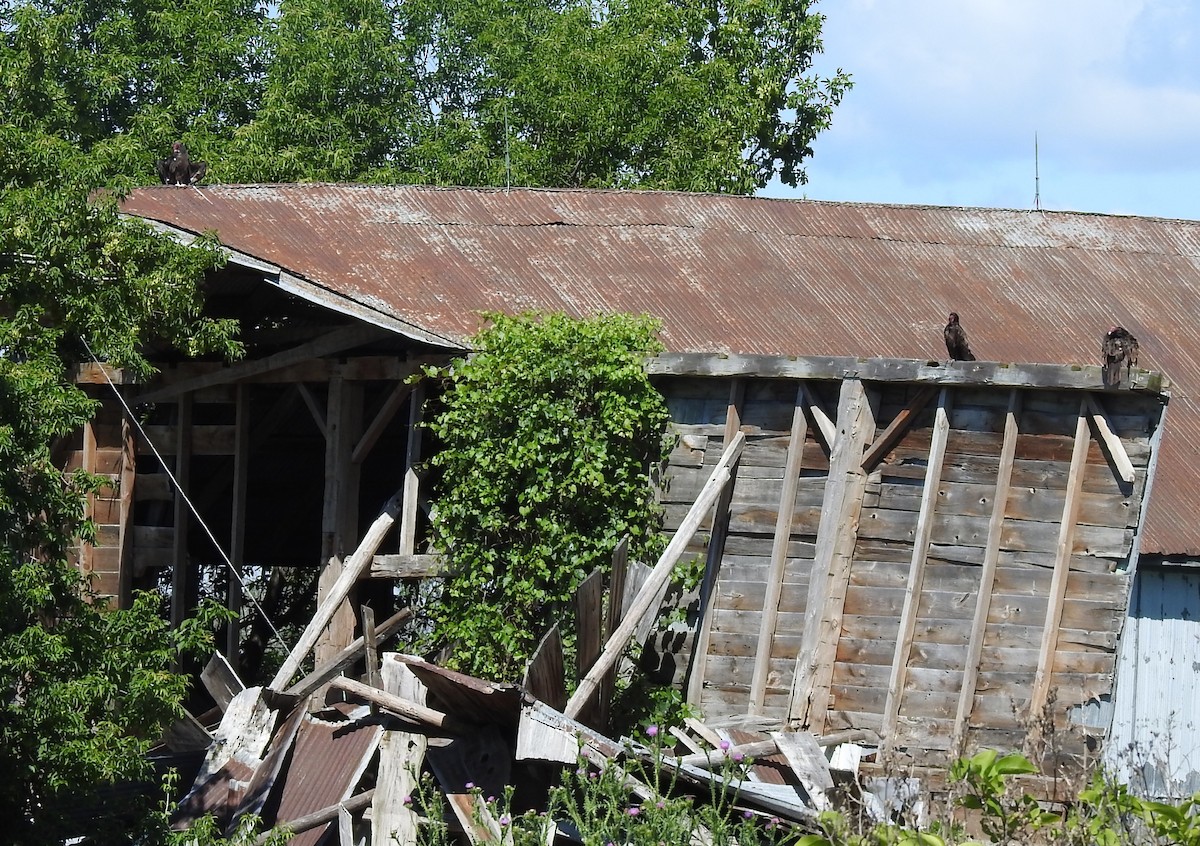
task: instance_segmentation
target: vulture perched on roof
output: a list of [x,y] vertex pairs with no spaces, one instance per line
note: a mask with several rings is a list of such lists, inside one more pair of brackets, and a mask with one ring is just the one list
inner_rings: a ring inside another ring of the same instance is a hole
[[1105,385],[1114,386],[1120,384],[1122,363],[1125,363],[1127,376],[1128,369],[1137,364],[1138,356],[1138,340],[1127,330],[1120,326],[1114,326],[1107,332],[1103,345],[1103,380]]
[[950,312],[943,334],[946,346],[950,359],[958,361],[973,361],[977,358],[971,351],[965,331],[960,324],[959,315],[955,312]]
[[171,152],[169,156],[158,161],[156,169],[162,183],[176,185],[195,185],[206,173],[206,161],[191,161],[186,147],[181,141],[177,141],[172,144]]

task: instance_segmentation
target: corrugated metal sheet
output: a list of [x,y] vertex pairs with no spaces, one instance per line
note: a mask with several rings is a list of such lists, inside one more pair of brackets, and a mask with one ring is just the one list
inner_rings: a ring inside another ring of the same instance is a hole
[[1146,569],[1138,573],[1130,612],[1121,640],[1111,738],[1106,750],[1110,765],[1129,783],[1161,798],[1180,798],[1200,790],[1200,666],[1200,569]]
[[[275,819],[278,826],[331,806],[350,797],[379,741],[382,731],[380,724],[363,721],[329,722],[306,715],[295,740],[291,761],[279,779],[280,787]],[[295,846],[313,846],[320,841],[330,824],[326,824],[297,835],[289,842]]]
[[462,340],[478,328],[480,311],[559,310],[582,315],[617,311],[656,314],[664,323],[662,338],[669,351],[944,358],[940,330],[950,309],[960,312],[977,356],[986,360],[1069,364],[1098,362],[1101,336],[1115,322],[1128,327],[1141,340],[1141,366],[1168,372],[1176,389],[1142,548],[1145,552],[1200,553],[1200,522],[1193,519],[1194,504],[1200,500],[1200,411],[1195,397],[1200,383],[1200,222],[1053,212],[792,201],[677,193],[511,189],[447,189],[413,186],[264,185],[190,189],[164,185],[136,190],[125,202],[125,211],[190,232],[217,231],[224,244],[440,337]]

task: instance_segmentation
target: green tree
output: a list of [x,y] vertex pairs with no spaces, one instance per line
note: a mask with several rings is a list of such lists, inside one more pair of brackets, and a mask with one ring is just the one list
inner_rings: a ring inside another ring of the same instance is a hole
[[490,324],[474,338],[475,353],[441,373],[447,383],[440,410],[430,426],[441,442],[431,464],[442,475],[434,524],[435,544],[447,555],[448,571],[443,592],[429,607],[436,645],[451,645],[453,666],[489,678],[516,680],[538,640],[555,622],[564,623],[564,642],[574,643],[569,610],[578,584],[597,566],[605,570],[621,537],[630,536],[630,557],[643,560],[659,551],[661,519],[650,482],[650,470],[663,459],[666,403],[644,374],[644,356],[657,350],[657,323],[646,317],[608,316],[579,321],[560,314],[509,316],[493,313]]
[[[68,382],[66,366],[94,354],[114,364],[146,369],[141,351],[151,338],[163,338],[188,352],[236,352],[229,325],[203,319],[197,284],[218,257],[211,245],[187,249],[152,234],[147,227],[119,220],[114,196],[88,196],[96,177],[65,142],[9,126],[0,127],[0,422],[0,743],[6,765],[0,772],[0,813],[9,827],[9,843],[55,843],[65,837],[69,810],[104,783],[146,774],[145,751],[166,720],[178,715],[187,680],[171,671],[180,654],[205,644],[209,629],[203,618],[172,632],[163,621],[156,597],[141,596],[130,610],[105,613],[91,599],[69,557],[73,544],[95,532],[83,512],[83,495],[100,481],[81,472],[64,474],[51,457],[52,442],[81,427],[93,412],[91,400]],[[96,818],[125,809],[98,807]]]

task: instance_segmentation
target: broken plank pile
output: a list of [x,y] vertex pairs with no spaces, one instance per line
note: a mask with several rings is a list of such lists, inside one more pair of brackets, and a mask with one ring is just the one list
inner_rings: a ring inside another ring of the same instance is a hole
[[[181,801],[174,823],[181,830],[209,813],[230,833],[252,815],[265,826],[290,830],[296,843],[360,842],[413,844],[422,825],[445,824],[471,844],[511,841],[487,797],[508,797],[523,809],[545,809],[549,788],[560,781],[561,767],[618,773],[633,802],[658,801],[659,790],[682,791],[703,800],[720,796],[724,810],[810,828],[819,812],[829,807],[839,778],[848,785],[863,751],[853,740],[879,741],[868,732],[844,732],[820,740],[809,733],[766,731],[756,723],[718,727],[695,721],[671,729],[651,748],[630,740],[616,741],[600,732],[619,661],[631,640],[641,641],[666,592],[674,566],[696,526],[721,493],[743,444],[740,435],[731,441],[673,541],[625,602],[612,602],[602,615],[604,589],[597,572],[579,590],[579,682],[568,700],[557,626],[542,640],[519,687],[466,676],[410,656],[377,651],[410,614],[405,609],[377,626],[364,608],[364,635],[300,680],[289,685],[365,561],[371,557],[396,508],[390,501],[269,686],[244,688],[227,664],[215,659],[201,677],[224,711],[192,786]],[[622,596],[625,544],[616,550],[610,595]],[[550,836],[577,841],[580,832],[554,819]],[[346,699],[309,712],[322,688]],[[362,680],[341,675],[363,657],[367,668]],[[433,789],[441,799],[433,803],[423,794]],[[822,750],[835,751],[833,768]],[[639,775],[656,772],[663,776],[642,780]],[[443,807],[442,819],[429,818]]]

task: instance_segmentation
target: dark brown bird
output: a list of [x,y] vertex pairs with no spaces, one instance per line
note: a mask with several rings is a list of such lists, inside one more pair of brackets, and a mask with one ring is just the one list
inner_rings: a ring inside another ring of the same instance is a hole
[[948,322],[944,329],[944,339],[949,356],[952,360],[961,361],[972,361],[977,360],[970,348],[966,334],[960,323],[959,315],[955,312],[951,312],[948,317]]
[[186,147],[181,141],[177,141],[172,144],[171,152],[169,156],[158,161],[156,168],[162,184],[185,185],[195,185],[206,174],[206,161],[191,161]]
[[1131,367],[1137,365],[1138,355],[1138,340],[1124,328],[1120,326],[1113,326],[1105,336],[1102,349],[1103,357],[1103,380],[1105,385],[1114,386],[1120,384],[1122,363],[1126,364],[1126,376]]

